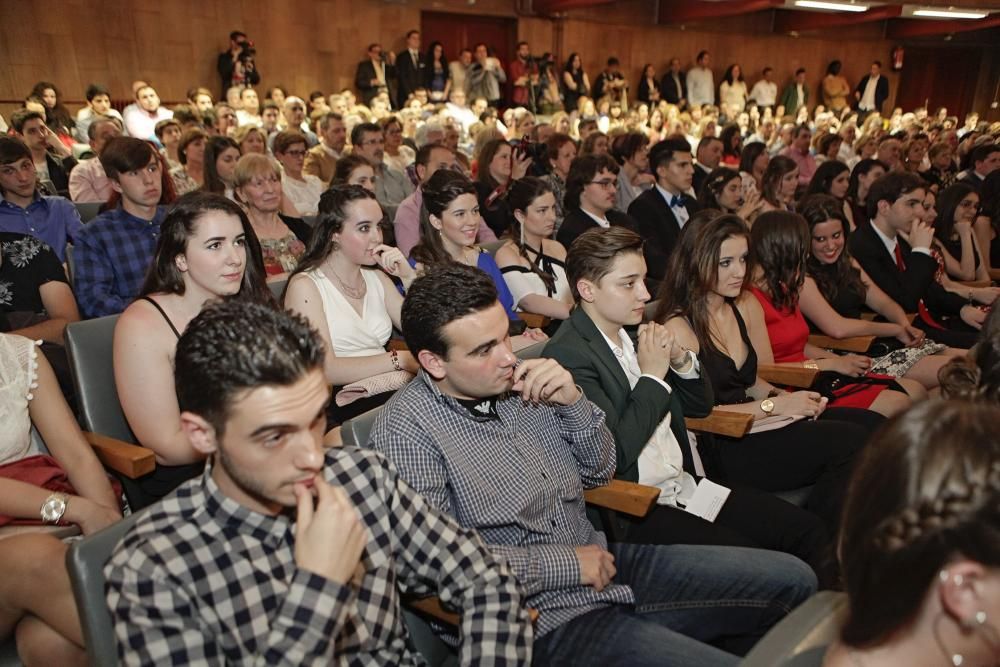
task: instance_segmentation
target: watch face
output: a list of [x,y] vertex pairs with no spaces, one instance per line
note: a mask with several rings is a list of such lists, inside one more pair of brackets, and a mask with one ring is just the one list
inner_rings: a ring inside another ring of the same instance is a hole
[[66,502],[60,498],[50,498],[43,505],[41,513],[44,521],[55,522],[62,518],[66,508]]
[[770,399],[765,399],[761,402],[760,406],[763,411],[768,414],[772,412],[774,408],[774,402]]

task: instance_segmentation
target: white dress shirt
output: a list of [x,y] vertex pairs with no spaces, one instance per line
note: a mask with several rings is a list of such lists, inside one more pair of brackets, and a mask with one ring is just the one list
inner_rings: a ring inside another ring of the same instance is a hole
[[[666,190],[657,183],[656,188],[663,197],[670,208],[676,219],[680,228],[683,228],[689,218],[689,214],[687,208],[682,205],[672,205],[672,202],[675,196]],[[686,199],[689,195],[681,195]]]

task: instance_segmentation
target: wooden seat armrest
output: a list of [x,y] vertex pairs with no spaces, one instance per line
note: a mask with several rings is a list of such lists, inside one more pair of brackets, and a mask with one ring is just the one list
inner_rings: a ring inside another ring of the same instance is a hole
[[543,329],[551,323],[551,319],[549,317],[534,313],[522,312],[518,314],[522,320],[526,323],[529,328],[534,328]]
[[[426,616],[443,623],[458,627],[460,623],[460,619],[459,614],[447,610],[442,606],[439,598],[435,596],[420,598],[412,598],[405,601],[406,606]],[[534,625],[540,613],[533,608],[529,608],[528,611],[531,621]]]
[[856,336],[844,338],[836,338],[824,335],[814,334],[809,336],[808,342],[817,347],[828,349],[859,353],[863,353],[867,351],[875,339],[875,336]]
[[103,465],[129,478],[134,479],[153,472],[156,465],[154,452],[150,449],[121,441],[111,437],[85,431],[84,436]]
[[[867,321],[875,321],[879,314],[872,312],[864,312],[860,315],[860,319]],[[916,314],[906,314],[909,323],[912,324],[916,317]]]
[[959,284],[965,287],[971,288],[975,288],[990,287],[992,284],[990,280],[975,280],[973,281],[955,281]]
[[811,387],[820,370],[799,367],[767,364],[759,364],[758,369],[758,376],[770,383],[775,385],[802,388]]
[[726,436],[736,438],[740,438],[746,435],[752,427],[754,419],[752,414],[714,409],[708,417],[702,418],[685,418],[685,425],[688,430]]
[[391,351],[408,351],[408,347],[404,339],[393,338],[388,341],[387,347]]
[[593,505],[606,508],[640,518],[646,516],[660,495],[660,490],[655,487],[643,485],[623,480],[613,479],[610,483],[604,486],[587,489],[584,493],[586,502]]

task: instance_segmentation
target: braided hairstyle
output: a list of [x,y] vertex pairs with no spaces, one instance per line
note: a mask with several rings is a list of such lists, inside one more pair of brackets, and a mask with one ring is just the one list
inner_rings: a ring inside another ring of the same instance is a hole
[[850,647],[877,647],[917,618],[926,595],[944,565],[957,555],[989,567],[1000,567],[1000,443],[995,430],[1000,420],[1000,407],[981,403],[932,400],[920,404],[888,422],[874,437],[857,463],[845,506],[839,553],[850,610],[840,638]]

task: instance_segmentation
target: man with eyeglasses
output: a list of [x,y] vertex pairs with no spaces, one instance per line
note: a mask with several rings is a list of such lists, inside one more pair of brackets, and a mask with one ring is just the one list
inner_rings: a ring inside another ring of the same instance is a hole
[[299,131],[305,136],[308,148],[318,144],[319,140],[317,136],[310,128],[306,120],[306,104],[300,97],[290,96],[285,99],[283,111],[287,124],[286,129]]
[[325,188],[323,182],[314,175],[303,173],[305,158],[307,152],[305,135],[295,129],[290,129],[278,133],[273,140],[273,152],[275,157],[282,166],[282,191],[291,201],[301,216],[313,216],[317,214],[319,200]]
[[395,74],[395,54],[391,52],[384,58],[381,45],[376,42],[368,46],[368,58],[357,65],[355,80],[355,84],[361,94],[364,104],[370,106],[372,99],[382,93],[389,93],[389,83]]
[[597,227],[607,228],[615,224],[636,231],[635,221],[623,212],[614,210],[617,198],[617,182],[620,169],[616,161],[610,155],[588,155],[573,159],[566,180],[565,217],[557,233],[557,240],[567,249],[578,236],[589,229]]
[[405,174],[383,163],[384,149],[384,136],[379,126],[373,123],[360,123],[351,131],[352,152],[367,159],[371,164],[375,172],[375,189],[376,199],[389,219],[394,219],[399,206],[414,190],[413,184]]

